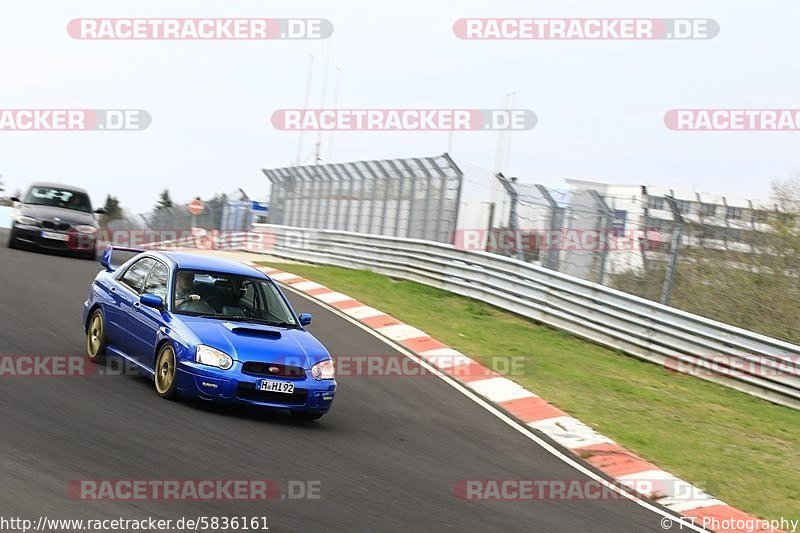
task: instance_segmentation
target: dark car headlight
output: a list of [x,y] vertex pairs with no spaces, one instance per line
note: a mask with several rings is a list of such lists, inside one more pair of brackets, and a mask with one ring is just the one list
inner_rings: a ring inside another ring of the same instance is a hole
[[195,361],[202,364],[219,368],[225,370],[230,369],[233,365],[233,359],[227,354],[221,351],[206,345],[199,345],[197,348]]

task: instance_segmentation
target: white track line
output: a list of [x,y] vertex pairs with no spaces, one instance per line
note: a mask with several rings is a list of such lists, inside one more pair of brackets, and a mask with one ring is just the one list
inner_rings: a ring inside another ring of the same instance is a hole
[[557,458],[586,476],[616,492],[625,498],[654,513],[671,520],[677,527],[706,533],[709,531],[690,522],[691,520],[668,512],[615,485],[542,439],[527,427],[507,415],[460,383],[440,371],[418,356],[401,345],[381,335],[374,330],[319,300],[294,289],[290,285],[282,284],[285,288],[323,307],[386,343],[450,385],[498,418],[534,442]]

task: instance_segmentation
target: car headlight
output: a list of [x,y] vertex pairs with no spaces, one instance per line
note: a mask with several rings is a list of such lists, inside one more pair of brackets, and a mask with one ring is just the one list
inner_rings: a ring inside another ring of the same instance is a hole
[[196,362],[206,365],[217,367],[224,370],[230,369],[233,365],[233,359],[227,354],[209,346],[203,345],[198,345],[196,353]]
[[16,215],[12,217],[14,221],[19,224],[26,225],[38,225],[38,220],[34,218],[28,216],[22,215]]
[[311,372],[313,377],[317,380],[334,379],[335,377],[335,368],[333,360],[329,359],[316,364],[311,368]]
[[87,225],[79,225],[75,227],[76,231],[83,234],[94,234],[98,231],[95,227]]

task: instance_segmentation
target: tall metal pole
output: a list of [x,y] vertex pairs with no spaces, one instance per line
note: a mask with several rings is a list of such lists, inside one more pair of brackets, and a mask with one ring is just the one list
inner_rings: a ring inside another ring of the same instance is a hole
[[518,202],[518,193],[515,184],[518,178],[506,178],[500,171],[495,175],[506,191],[509,196],[511,201],[509,219],[509,228],[513,233],[515,237],[515,243],[516,253],[514,254],[517,259],[523,260],[524,256],[522,250],[521,236],[519,232],[519,227],[517,206]]
[[[548,204],[551,211],[549,232],[562,232],[564,224],[564,218],[565,208],[558,204],[544,185],[537,184],[536,187],[541,195]],[[543,265],[547,268],[558,271],[560,258],[560,246],[551,246],[549,235],[546,235],[542,240],[547,252],[543,261]]]
[[675,222],[671,246],[671,256],[667,266],[662,291],[661,303],[669,306],[674,286],[677,269],[677,265],[683,232],[683,228],[684,220],[678,208],[674,198],[667,196],[666,199],[672,211]]
[[[324,109],[327,96],[328,77],[330,61],[330,39],[326,43],[326,48],[322,89],[320,108]],[[322,146],[323,130],[321,129],[317,132],[317,136],[315,146],[315,163],[318,164],[322,161]]]
[[[341,68],[336,66],[336,74],[334,92],[332,107],[334,110],[338,109],[339,93],[340,89],[341,75]],[[331,130],[329,133],[329,142],[326,153],[327,152],[325,160],[329,162],[333,160],[332,154],[333,148],[333,142],[334,138],[335,130]]]
[[602,196],[596,190],[590,189],[589,193],[595,202],[600,216],[600,231],[603,239],[600,245],[601,246],[599,262],[598,284],[604,285],[606,275],[611,235],[609,226],[614,217],[614,213],[608,206]]
[[[314,63],[314,56],[312,53],[309,57],[309,63],[302,111],[306,111],[308,108]],[[295,165],[299,166],[302,159],[302,155],[304,135],[304,130],[301,128],[299,133],[297,153],[296,158]]]

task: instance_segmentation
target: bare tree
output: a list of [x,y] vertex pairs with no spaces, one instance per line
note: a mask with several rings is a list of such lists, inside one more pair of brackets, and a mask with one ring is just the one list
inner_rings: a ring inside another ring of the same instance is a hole
[[800,212],[800,175],[796,175],[784,180],[774,180],[772,184],[772,197],[775,202],[782,211],[794,213]]

